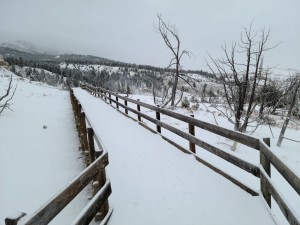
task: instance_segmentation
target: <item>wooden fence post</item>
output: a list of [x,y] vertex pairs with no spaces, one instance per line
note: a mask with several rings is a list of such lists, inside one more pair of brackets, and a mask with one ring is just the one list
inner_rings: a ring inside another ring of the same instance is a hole
[[[193,125],[189,123],[189,133],[194,136],[195,136],[195,129],[194,125]],[[195,152],[195,144],[191,142],[189,142],[189,146],[190,152],[191,150],[194,154]],[[194,118],[194,115],[189,115],[193,118]]]
[[79,138],[80,136],[80,121],[81,123],[80,119],[81,107],[81,105],[78,101],[77,99],[76,115],[77,119],[76,127],[79,133]]
[[117,97],[118,93],[116,93],[116,108],[119,109],[118,99],[118,95]]
[[[127,102],[127,99],[124,99],[124,103],[127,108],[128,105]],[[126,107],[125,109],[125,112],[128,116],[128,111]]]
[[77,110],[78,104],[78,102],[76,98],[74,100],[74,111],[73,111],[75,119],[76,125],[77,123],[77,118],[78,120],[77,116],[77,112],[78,108]]
[[[106,182],[105,162],[102,162],[99,167],[99,174],[98,179],[99,185],[99,189],[104,186],[104,185]],[[104,219],[109,210],[108,198],[106,200],[102,206],[101,205],[100,212],[96,214],[95,219],[97,221]]]
[[[137,104],[137,109],[140,113],[140,106],[141,105]],[[141,117],[138,113],[138,121],[142,122],[141,121]],[[140,101],[140,99],[137,99],[137,101]]]
[[95,154],[94,139],[94,133],[93,128],[89,128],[87,129],[88,137],[89,149],[90,163],[93,163],[95,160]]
[[73,114],[75,109],[74,103],[75,105],[75,97],[72,89],[71,88],[70,93],[71,103],[73,111]]
[[111,93],[109,93],[109,100],[110,106],[112,104],[111,95]]
[[[261,186],[261,190],[266,201],[270,208],[271,208],[271,194],[270,194],[266,185],[266,182],[263,181],[264,178],[261,174],[260,178]],[[268,158],[261,152],[260,153],[260,162],[267,174],[271,177],[271,164]],[[270,148],[270,138],[263,138],[263,140]]]
[[[160,121],[160,112],[156,111],[156,119]],[[157,132],[160,133],[161,133],[161,126],[157,125]],[[158,104],[157,107],[159,107]]]
[[[85,117],[85,113],[83,112],[81,112],[81,118],[80,116],[81,122],[81,130],[82,146],[83,149],[81,150],[84,152],[88,150],[87,132],[86,125]],[[89,164],[88,161],[87,164]]]
[[19,213],[18,212],[18,216],[17,214],[14,218],[5,218],[5,225],[17,225],[18,221],[27,214],[23,212]]

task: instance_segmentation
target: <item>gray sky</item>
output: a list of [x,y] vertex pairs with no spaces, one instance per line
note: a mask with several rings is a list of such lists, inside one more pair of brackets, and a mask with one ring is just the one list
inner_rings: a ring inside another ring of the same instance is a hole
[[147,64],[164,67],[168,65],[171,56],[169,50],[165,47],[161,38],[152,25],[157,21],[156,16],[157,12],[161,13],[165,21],[169,21],[177,26],[183,47],[193,52],[196,57],[184,59],[183,65],[185,69],[199,69],[208,70],[204,58],[209,53],[216,57],[222,57],[221,45],[239,40],[242,27],[248,27],[253,21],[253,27],[258,30],[265,26],[271,26],[271,38],[270,45],[282,43],[267,54],[265,64],[272,66],[276,65],[280,68],[289,69],[300,69],[300,0],[294,0],[195,0],[0,0],[0,42],[20,40],[28,41],[39,47],[60,51],[95,55],[121,61],[140,64]]

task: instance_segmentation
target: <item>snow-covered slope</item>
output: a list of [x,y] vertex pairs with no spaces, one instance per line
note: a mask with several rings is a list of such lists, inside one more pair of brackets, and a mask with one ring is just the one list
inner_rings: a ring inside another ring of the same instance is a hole
[[[17,212],[24,212],[28,214],[32,213],[47,201],[52,196],[59,191],[75,177],[79,173],[83,170],[85,166],[82,161],[80,152],[78,150],[79,145],[75,128],[69,97],[69,93],[46,85],[41,83],[30,82],[13,75],[13,87],[18,82],[17,90],[13,99],[11,108],[13,111],[5,110],[0,117],[0,224],[3,224],[5,217],[13,215]],[[69,224],[76,215],[83,207],[87,202],[87,192],[85,192],[77,198],[75,203],[70,205],[52,224]],[[0,97],[8,85],[9,77],[11,73],[4,69],[0,68]]]

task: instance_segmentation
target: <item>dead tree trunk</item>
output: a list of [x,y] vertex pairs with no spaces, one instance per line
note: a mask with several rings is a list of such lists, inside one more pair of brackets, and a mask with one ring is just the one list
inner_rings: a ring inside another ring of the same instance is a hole
[[282,143],[286,129],[289,123],[290,119],[291,118],[293,109],[295,106],[300,85],[300,80],[299,77],[296,85],[295,90],[293,94],[292,101],[288,111],[288,113],[283,125],[278,139],[277,146],[279,146],[280,147]]
[[181,68],[181,64],[180,64],[182,56],[187,55],[188,57],[192,53],[186,50],[181,50],[181,44],[177,28],[173,25],[165,23],[162,18],[161,15],[157,14],[158,20],[158,24],[155,28],[160,34],[169,50],[171,51],[173,57],[170,61],[168,68],[175,66],[175,72],[172,74],[171,79],[172,85],[172,89],[170,98],[171,106],[175,106],[176,91],[177,93],[179,78],[186,82],[188,81],[183,77],[186,76],[180,73]]
[[[7,109],[11,110],[10,105],[11,107],[11,103],[10,102],[13,98],[17,88],[17,83],[16,85],[13,89],[12,83],[13,79],[11,74],[8,87],[5,94],[2,96],[0,96],[0,116],[2,112],[6,109]],[[12,94],[10,96],[10,94],[12,90]]]
[[[249,123],[254,122],[253,112],[256,106],[259,104],[257,96],[257,91],[259,83],[262,78],[261,75],[264,70],[263,66],[263,58],[265,52],[273,48],[267,46],[268,40],[269,40],[270,30],[261,29],[261,32],[254,32],[251,27],[249,29],[245,29],[241,36],[241,41],[238,43],[233,43],[230,50],[226,45],[222,47],[225,57],[222,59],[214,59],[209,55],[212,63],[206,63],[216,78],[220,78],[224,91],[227,106],[225,110],[216,109],[222,114],[231,122],[234,124],[234,130],[242,132],[246,132]],[[238,56],[236,55],[245,54],[245,62],[240,62]],[[229,109],[229,114],[226,110]]]

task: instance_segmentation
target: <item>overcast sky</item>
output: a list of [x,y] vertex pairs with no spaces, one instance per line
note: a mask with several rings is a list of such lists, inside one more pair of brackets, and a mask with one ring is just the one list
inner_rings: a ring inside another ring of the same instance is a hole
[[238,41],[243,27],[248,27],[253,21],[253,28],[258,30],[265,26],[271,26],[271,36],[270,45],[281,44],[267,54],[265,62],[270,66],[288,69],[300,69],[300,0],[173,0],[0,0],[0,42],[21,40],[30,42],[39,47],[65,52],[91,54],[120,61],[141,64],[147,64],[164,67],[168,65],[171,56],[169,50],[165,47],[161,38],[152,25],[157,22],[156,13],[161,13],[163,19],[177,26],[183,47],[193,52],[195,56],[190,59],[185,59],[183,65],[185,69],[199,69],[208,70],[204,58],[209,53],[215,57],[222,57],[221,46],[225,43],[231,44],[232,41]]

